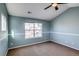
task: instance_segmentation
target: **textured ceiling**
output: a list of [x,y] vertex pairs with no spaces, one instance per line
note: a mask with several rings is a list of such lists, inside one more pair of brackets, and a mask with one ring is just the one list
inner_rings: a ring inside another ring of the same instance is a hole
[[[51,4],[49,3],[7,3],[6,5],[9,15],[18,16],[23,17],[34,18],[44,20],[52,20],[52,19],[60,14],[69,8],[75,6],[79,6],[79,4],[63,4],[59,5],[59,10],[58,11],[54,11],[56,10],[52,7],[46,10],[43,9],[49,5]],[[32,12],[30,13],[28,15],[28,12]]]

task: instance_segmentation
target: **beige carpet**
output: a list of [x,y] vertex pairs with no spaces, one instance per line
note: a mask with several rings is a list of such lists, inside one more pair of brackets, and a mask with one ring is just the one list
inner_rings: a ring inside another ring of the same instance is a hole
[[65,46],[61,45],[51,42],[47,42],[39,44],[23,47],[10,50],[9,51],[7,55],[10,56],[79,56],[79,51],[69,48]]

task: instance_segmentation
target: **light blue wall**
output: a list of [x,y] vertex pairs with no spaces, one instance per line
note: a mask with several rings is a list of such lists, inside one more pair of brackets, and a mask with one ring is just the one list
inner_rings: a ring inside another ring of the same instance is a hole
[[[5,4],[1,4],[0,2],[0,56],[2,56],[6,55],[8,48],[8,30],[4,32],[1,31],[1,13],[5,15],[6,19],[8,20],[7,10],[6,9]],[[6,26],[7,26],[7,25],[6,24]]]
[[64,13],[57,17],[53,20],[52,19],[51,26],[51,41],[57,42],[57,43],[65,45],[75,49],[79,50],[79,7],[73,7],[75,8],[71,8],[64,12]]
[[[0,30],[0,51],[0,55],[5,55],[7,51],[8,47],[11,48],[23,45],[33,44],[34,43],[41,42],[49,40],[56,42],[60,44],[62,44],[73,48],[79,50],[79,25],[78,27],[79,23],[79,7],[74,7],[76,8],[71,8],[69,9],[65,12],[59,16],[54,19],[55,20],[50,21],[46,21],[28,18],[20,17],[13,16],[9,16],[8,27],[9,25],[9,43],[8,41],[8,37],[4,35],[7,34],[8,36],[8,30],[5,32],[1,32]],[[24,37],[24,23],[25,23],[28,22],[33,22],[42,23],[43,25],[43,36],[42,38],[38,38],[26,39]],[[3,13],[6,17],[7,19],[8,17],[6,9],[5,4],[0,4],[0,13]],[[12,29],[15,33],[15,37],[12,37],[11,35],[11,31]],[[1,15],[0,17],[0,23],[1,21]],[[5,38],[3,37],[1,37],[1,36],[5,36]],[[50,30],[50,35],[49,33]],[[19,34],[21,35],[16,35]],[[1,26],[1,22],[0,24]],[[51,26],[51,30],[50,28]]]
[[[11,34],[12,29],[15,33],[15,37],[13,37],[10,35],[9,38],[9,48],[11,48],[23,45],[31,44],[39,42],[41,42],[49,40],[49,32],[50,26],[49,25],[49,21],[45,21],[36,19],[25,18],[21,17],[11,16],[9,18],[9,30],[10,32],[8,33]],[[43,37],[41,38],[37,38],[25,39],[24,35],[25,35],[24,27],[24,23],[28,23],[27,22],[40,23],[44,24],[43,25]],[[18,34],[20,35],[17,35]]]

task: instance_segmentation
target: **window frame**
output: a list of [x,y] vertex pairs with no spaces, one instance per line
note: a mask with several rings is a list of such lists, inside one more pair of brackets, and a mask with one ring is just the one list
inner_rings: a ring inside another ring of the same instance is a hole
[[[28,24],[33,24],[33,28],[32,29],[28,29],[28,30],[25,28],[25,39],[26,39],[35,38],[41,38],[43,36],[42,31],[42,25],[44,24],[40,23],[30,23]],[[33,32],[32,36],[34,37],[29,37],[27,38],[26,33],[26,31],[30,32],[29,31],[33,31]],[[41,24],[41,29],[37,29],[35,26],[35,24]],[[36,37],[35,31],[36,32],[37,31],[41,31],[41,35]],[[24,26],[27,27],[26,24],[26,22]]]

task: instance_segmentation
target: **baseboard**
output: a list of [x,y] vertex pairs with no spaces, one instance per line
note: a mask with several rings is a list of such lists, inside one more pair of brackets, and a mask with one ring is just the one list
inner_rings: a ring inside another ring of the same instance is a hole
[[8,48],[8,50],[18,48],[26,46],[28,46],[41,43],[49,41],[50,40],[47,40],[43,41],[30,44],[25,45],[15,46],[17,47]]
[[63,45],[70,48],[74,49],[79,51],[79,49],[72,47],[68,45],[64,44],[51,40],[51,42],[54,42],[58,44]]
[[68,47],[79,51],[79,49],[72,47],[68,45],[64,44],[51,40],[46,40],[44,41],[38,42],[30,44],[24,45],[22,45],[14,47],[8,49],[5,56],[7,55],[8,50],[18,48],[26,46],[29,46],[41,43],[49,41],[54,42],[58,44],[60,44]]

